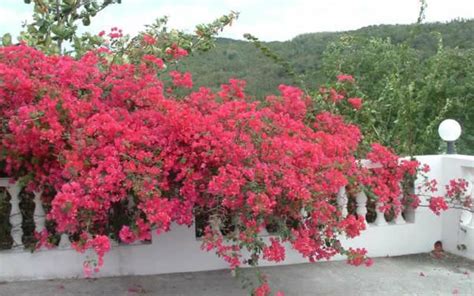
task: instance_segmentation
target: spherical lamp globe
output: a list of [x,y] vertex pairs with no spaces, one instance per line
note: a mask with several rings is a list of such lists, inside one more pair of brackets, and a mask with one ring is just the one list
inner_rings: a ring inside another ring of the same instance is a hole
[[438,130],[439,135],[443,140],[447,142],[451,142],[455,141],[460,137],[461,133],[461,127],[459,123],[455,120],[451,119],[446,119],[440,123]]

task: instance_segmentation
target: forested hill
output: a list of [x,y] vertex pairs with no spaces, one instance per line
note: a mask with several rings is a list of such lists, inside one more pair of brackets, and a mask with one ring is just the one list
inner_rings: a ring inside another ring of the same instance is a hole
[[[456,20],[448,23],[427,23],[420,26],[412,25],[385,25],[371,26],[352,31],[342,32],[335,32],[311,33],[300,35],[289,41],[281,42],[264,42],[263,44],[273,50],[291,63],[297,73],[305,75],[308,86],[313,87],[330,78],[324,69],[324,53],[328,45],[350,36],[357,39],[380,38],[385,39],[390,38],[392,43],[397,44],[404,42],[417,51],[420,59],[423,60],[435,54],[438,46],[438,36],[442,36],[444,48],[474,49],[474,20]],[[282,83],[291,83],[292,80],[281,66],[275,65],[272,61],[265,57],[250,42],[228,39],[218,39],[216,47],[208,52],[197,54],[183,62],[180,68],[191,71],[196,85],[205,85],[216,87],[233,77],[246,80],[248,84],[248,93],[259,96],[275,92],[278,85]]]

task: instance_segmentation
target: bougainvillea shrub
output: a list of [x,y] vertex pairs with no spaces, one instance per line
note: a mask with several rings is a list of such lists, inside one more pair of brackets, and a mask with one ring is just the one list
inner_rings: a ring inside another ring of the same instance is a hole
[[[166,64],[157,56],[143,55],[137,63],[114,63],[113,53],[103,48],[89,52],[77,60],[67,56],[47,56],[33,48],[22,44],[0,48],[0,72],[1,160],[4,173],[20,180],[31,190],[43,190],[45,201],[51,208],[47,217],[55,226],[54,232],[37,234],[45,244],[49,235],[67,233],[73,240],[73,246],[77,251],[93,250],[98,258],[95,265],[85,264],[85,272],[90,273],[103,265],[103,256],[110,248],[110,239],[115,233],[121,242],[150,241],[152,231],[159,233],[168,231],[172,223],[192,225],[194,214],[204,214],[207,220],[203,236],[203,250],[213,250],[234,268],[244,264],[257,265],[260,258],[277,262],[285,259],[284,243],[288,243],[310,261],[328,259],[337,254],[346,254],[350,265],[372,264],[364,249],[344,249],[339,240],[340,234],[355,238],[365,227],[364,218],[353,214],[344,217],[337,206],[336,195],[340,188],[345,186],[352,192],[367,190],[377,197],[382,211],[399,213],[404,208],[400,183],[406,175],[413,176],[417,173],[418,162],[409,160],[400,162],[390,149],[373,142],[365,158],[380,165],[373,169],[364,168],[359,161],[363,136],[357,126],[346,121],[343,116],[327,111],[316,111],[318,102],[296,87],[285,85],[279,87],[280,94],[257,100],[245,94],[245,82],[232,79],[217,92],[205,87],[193,88],[191,73],[166,72]],[[329,104],[346,104],[351,112],[358,112],[363,106],[363,100],[332,88],[326,91]],[[265,243],[258,233],[271,224],[275,230],[269,243]],[[166,52],[170,59],[178,59],[186,55],[185,50],[176,46]],[[118,212],[127,218],[118,225],[111,226],[110,218]],[[263,281],[262,286],[254,292],[258,295],[268,295],[268,285]],[[355,84],[352,76],[339,77],[344,83]],[[144,35],[144,42],[154,45],[155,39]],[[435,199],[433,207],[441,208]]]

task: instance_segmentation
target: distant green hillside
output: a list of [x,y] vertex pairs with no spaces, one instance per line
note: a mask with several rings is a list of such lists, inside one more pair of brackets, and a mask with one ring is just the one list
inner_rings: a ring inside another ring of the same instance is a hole
[[[268,42],[263,44],[290,61],[297,73],[305,75],[307,85],[312,88],[333,77],[327,77],[323,70],[323,54],[328,45],[349,35],[358,38],[374,37],[379,38],[389,38],[395,44],[407,41],[410,47],[415,48],[421,61],[436,53],[438,39],[435,32],[439,32],[443,39],[445,48],[474,49],[474,20],[457,20],[447,23],[430,23],[415,27],[415,25],[388,25],[372,26],[352,31],[332,33],[311,33],[298,36],[289,41],[283,42]],[[282,68],[265,57],[249,42],[229,39],[218,39],[216,48],[206,53],[200,53],[186,60],[181,64],[180,68],[191,71],[196,85],[204,85],[218,87],[232,77],[246,80],[248,84],[248,94],[259,96],[275,92],[278,85],[282,83],[292,83],[291,79]]]

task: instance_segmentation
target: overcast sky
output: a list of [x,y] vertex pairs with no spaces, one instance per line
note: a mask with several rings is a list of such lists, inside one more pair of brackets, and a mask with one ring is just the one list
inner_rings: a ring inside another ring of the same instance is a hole
[[[106,9],[95,18],[89,30],[95,32],[115,26],[123,28],[125,32],[133,34],[142,29],[145,24],[153,22],[155,18],[165,15],[170,16],[170,27],[182,29],[192,33],[195,24],[210,22],[219,16],[232,10],[240,12],[239,20],[230,28],[225,31],[221,36],[241,39],[244,33],[251,33],[263,40],[269,41],[276,40],[288,40],[299,34],[312,32],[351,30],[370,25],[383,24],[404,24],[416,22],[418,12],[418,0],[272,0],[123,0],[121,5],[115,5]],[[474,0],[428,0],[428,8],[426,12],[426,21],[447,21],[457,18],[474,18]],[[0,0],[0,35],[10,31],[15,35],[21,30],[21,22],[29,18],[33,5],[24,5],[22,0]]]

